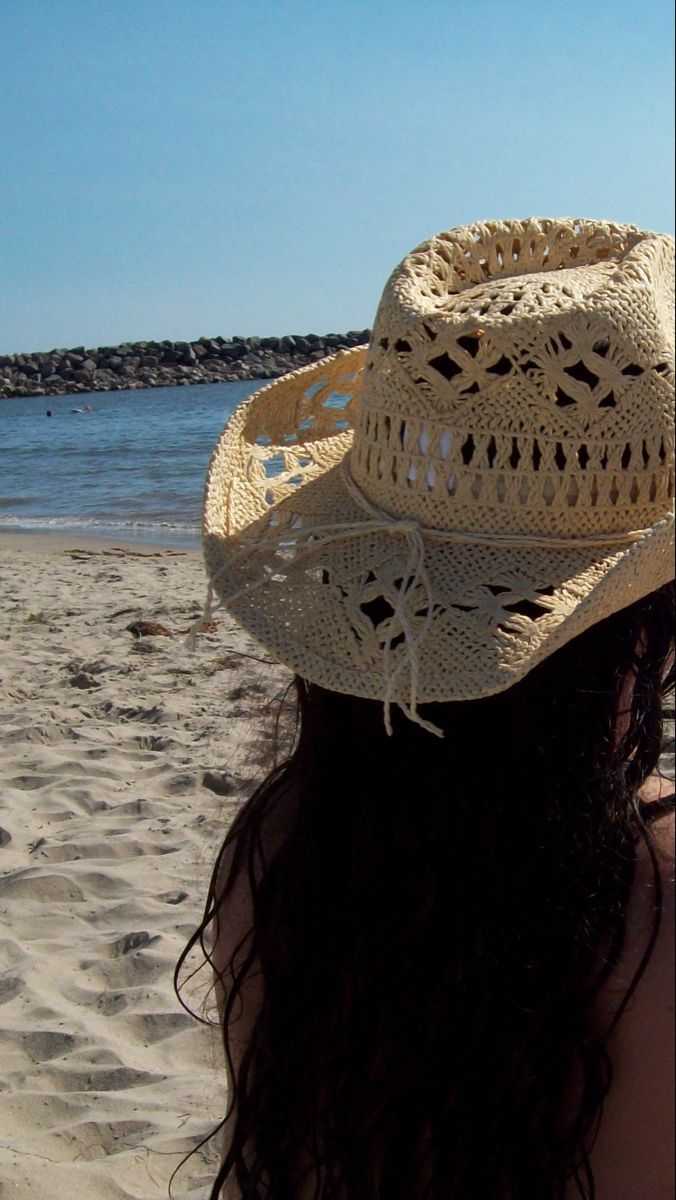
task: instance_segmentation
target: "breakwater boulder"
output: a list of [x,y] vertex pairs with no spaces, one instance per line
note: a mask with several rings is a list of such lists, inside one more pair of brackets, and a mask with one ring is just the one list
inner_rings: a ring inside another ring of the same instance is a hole
[[368,343],[370,329],[341,334],[286,335],[281,337],[202,337],[194,341],[146,341],[94,348],[82,347],[0,356],[0,397],[47,396],[83,392],[123,390],[227,381],[273,379],[345,349]]

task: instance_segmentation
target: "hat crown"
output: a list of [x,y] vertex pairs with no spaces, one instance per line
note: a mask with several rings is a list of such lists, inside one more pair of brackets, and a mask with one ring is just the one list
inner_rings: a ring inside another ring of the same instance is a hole
[[648,526],[668,510],[673,492],[673,243],[670,238],[607,222],[534,220],[468,226],[437,236],[414,250],[390,276],[377,313],[355,424],[350,470],[369,500],[396,516],[412,517],[429,527],[545,534],[616,532]]

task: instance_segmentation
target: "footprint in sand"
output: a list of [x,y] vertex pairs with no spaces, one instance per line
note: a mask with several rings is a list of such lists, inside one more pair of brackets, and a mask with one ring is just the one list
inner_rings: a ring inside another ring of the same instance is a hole
[[79,1046],[80,1040],[71,1034],[59,1031],[36,1031],[23,1034],[21,1038],[22,1047],[33,1062],[38,1063],[44,1062],[67,1055]]
[[24,980],[16,976],[0,976],[0,1004],[7,1003],[13,999],[22,992],[24,985]]
[[111,701],[106,701],[101,706],[103,713],[113,717],[119,722],[134,721],[140,721],[152,724],[164,723],[172,720],[172,714],[167,710],[157,705],[149,707],[127,707],[118,705]]
[[58,727],[49,725],[31,725],[16,727],[8,731],[3,731],[3,741],[6,746],[27,743],[28,744],[52,744],[61,740],[64,736],[64,730]]
[[174,739],[160,736],[136,736],[133,740],[139,749],[157,752],[173,749],[180,745]]
[[126,1066],[122,1066],[110,1069],[93,1067],[90,1071],[77,1072],[68,1067],[61,1070],[54,1069],[46,1072],[43,1079],[36,1079],[37,1086],[41,1086],[45,1093],[83,1092],[90,1093],[99,1091],[125,1091],[130,1088],[144,1086],[155,1083],[160,1083],[168,1077],[164,1074],[136,1069]]
[[[108,810],[111,806],[107,801],[92,797],[90,790],[82,787],[80,781],[74,786],[67,786],[60,780],[59,785],[59,799],[71,802],[87,816]],[[56,813],[52,811],[51,816],[56,817]]]
[[118,1014],[124,1011],[128,1006],[129,1001],[126,995],[121,992],[112,992],[106,991],[99,996],[96,1002],[96,1010],[105,1016],[110,1016]]
[[125,1026],[135,1040],[144,1044],[151,1044],[168,1039],[185,1030],[194,1028],[194,1019],[188,1014],[183,1012],[167,1013],[157,1013],[136,1014],[125,1018]]
[[157,897],[158,900],[172,905],[178,905],[188,898],[188,893],[182,890],[178,890],[165,893]]
[[115,953],[115,942],[111,948],[113,957],[109,959],[102,959],[83,960],[78,963],[79,971],[82,977],[97,987],[117,990],[144,987],[166,980],[166,962],[155,958],[146,957],[144,953],[145,947],[123,954]]
[[[67,1136],[67,1144],[69,1155],[78,1160],[87,1161],[107,1158],[124,1150],[132,1150],[143,1145],[154,1128],[147,1120],[93,1121],[78,1122],[69,1128]],[[130,1195],[124,1191],[120,1196]]]
[[198,791],[197,777],[193,774],[181,773],[175,775],[165,783],[164,790],[170,795],[175,796],[179,796]]
[[71,879],[64,875],[47,875],[37,868],[15,873],[0,882],[0,895],[7,898],[35,901],[38,897],[41,903],[48,901],[59,903],[82,903],[87,898],[81,888]]
[[112,806],[116,816],[139,816],[149,818],[154,818],[162,815],[167,810],[167,802],[156,799],[151,800],[144,798],[138,798],[133,800],[123,802]]
[[111,836],[107,841],[96,841],[75,843],[48,844],[41,852],[41,859],[46,862],[62,863],[86,860],[105,860],[122,862],[129,859],[146,855],[156,855],[164,853],[164,847],[132,840],[124,836],[118,840]]
[[36,774],[23,774],[15,776],[7,781],[8,786],[23,790],[29,791],[38,790],[51,784],[52,786],[54,781],[52,777]]

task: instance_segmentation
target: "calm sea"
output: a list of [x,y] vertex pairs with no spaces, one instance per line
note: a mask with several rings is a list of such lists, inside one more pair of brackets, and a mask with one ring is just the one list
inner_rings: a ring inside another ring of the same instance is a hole
[[[42,531],[167,543],[181,546],[198,545],[202,488],[211,450],[227,418],[239,402],[262,385],[253,381],[66,396],[0,399],[0,530]],[[71,411],[90,404],[92,413]]]

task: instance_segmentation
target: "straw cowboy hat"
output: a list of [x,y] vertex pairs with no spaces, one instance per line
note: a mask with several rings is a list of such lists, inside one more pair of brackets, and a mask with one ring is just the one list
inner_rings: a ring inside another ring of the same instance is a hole
[[308,680],[335,691],[383,700],[388,728],[392,703],[429,729],[417,711],[421,703],[477,698],[507,689],[570,638],[673,578],[673,331],[674,246],[670,237],[604,221],[532,219],[457,227],[420,245],[396,268],[385,287],[369,347],[346,351],[267,385],[238,408],[218,442],[208,471],[203,514],[203,539],[211,612],[214,596],[276,657]]

